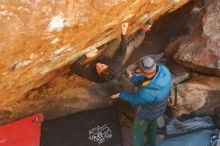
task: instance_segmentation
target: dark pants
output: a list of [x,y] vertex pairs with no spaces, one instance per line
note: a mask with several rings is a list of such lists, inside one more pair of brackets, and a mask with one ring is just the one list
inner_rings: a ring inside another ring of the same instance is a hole
[[156,146],[156,142],[157,126],[157,120],[143,120],[137,117],[136,117],[134,122],[133,133],[133,146]]

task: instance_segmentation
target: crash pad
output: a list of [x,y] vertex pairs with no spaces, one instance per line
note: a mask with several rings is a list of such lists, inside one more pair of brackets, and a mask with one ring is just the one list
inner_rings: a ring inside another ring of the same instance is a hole
[[118,121],[117,113],[114,107],[108,107],[104,108],[82,112],[57,119],[53,120],[45,121],[42,126],[41,146],[122,146],[121,142],[120,127]]
[[19,120],[15,122],[0,126],[0,145],[3,146],[39,146],[40,144],[40,140],[41,124],[43,120],[43,118],[42,114],[36,114],[29,117]]
[[208,146],[210,142],[210,135],[211,135],[213,131],[211,130],[203,130],[196,132],[192,132],[187,134],[181,135],[183,136],[178,136],[165,139],[160,142],[158,146]]

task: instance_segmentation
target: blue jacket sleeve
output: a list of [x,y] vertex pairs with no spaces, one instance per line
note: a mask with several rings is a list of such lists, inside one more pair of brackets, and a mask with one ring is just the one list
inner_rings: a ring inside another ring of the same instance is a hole
[[139,95],[139,93],[130,93],[123,91],[121,91],[119,95],[121,99],[126,101],[130,103],[130,104],[137,105],[141,105],[146,103],[145,99],[141,98]]
[[144,76],[139,75],[141,76],[139,76],[133,75],[130,80],[132,83],[137,83],[144,80]]

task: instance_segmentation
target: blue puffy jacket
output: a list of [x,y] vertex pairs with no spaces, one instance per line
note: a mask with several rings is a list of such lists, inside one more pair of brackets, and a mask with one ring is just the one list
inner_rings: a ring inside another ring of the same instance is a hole
[[[167,105],[167,99],[169,95],[171,87],[171,75],[169,71],[164,65],[160,64],[156,66],[158,69],[156,74],[151,81],[147,86],[141,86],[139,87],[137,92],[135,93],[129,93],[124,91],[120,92],[120,95],[119,95],[121,99],[126,101],[137,107],[138,107],[137,114],[138,117],[142,119],[148,120],[152,120],[156,119],[164,113],[166,109]],[[137,76],[133,75],[131,79],[131,82],[136,83],[140,81],[144,81],[144,76]]]

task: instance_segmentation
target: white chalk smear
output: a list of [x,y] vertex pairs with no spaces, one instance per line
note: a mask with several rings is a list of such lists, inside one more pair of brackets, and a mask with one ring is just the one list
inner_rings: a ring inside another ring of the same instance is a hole
[[174,0],[175,3],[178,3],[182,0]]
[[54,16],[51,20],[48,26],[48,30],[51,32],[52,31],[58,31],[62,30],[62,29],[64,26],[64,18],[63,20],[62,16],[58,15],[59,16]]
[[51,43],[51,44],[55,44],[59,42],[59,38],[56,38],[52,40]]

